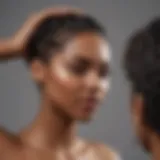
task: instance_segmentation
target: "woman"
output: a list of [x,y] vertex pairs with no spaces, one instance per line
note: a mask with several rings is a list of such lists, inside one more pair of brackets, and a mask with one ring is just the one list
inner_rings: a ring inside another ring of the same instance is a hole
[[134,125],[136,129],[136,132],[143,146],[152,156],[153,160],[160,160],[160,18],[149,23],[146,27],[142,28],[136,33],[132,36],[127,47],[124,58],[124,64],[127,75],[132,87],[132,92],[131,109],[133,121]]
[[13,135],[1,130],[0,135],[0,159],[10,159],[43,160],[58,159],[77,160],[75,159],[100,160],[105,159],[110,160],[114,160],[118,159],[117,153],[102,144],[89,142],[76,136],[75,132],[76,122],[85,122],[91,119],[97,107],[103,98],[109,86],[109,67],[110,55],[108,43],[105,31],[93,18],[76,10],[67,8],[52,9],[54,8],[40,12],[29,19],[18,33],[12,38],[5,41],[1,41],[0,46],[0,55],[1,59],[21,56],[20,53],[24,53],[27,62],[31,71],[33,79],[34,79],[41,94],[40,111],[32,124],[27,127],[17,135]]

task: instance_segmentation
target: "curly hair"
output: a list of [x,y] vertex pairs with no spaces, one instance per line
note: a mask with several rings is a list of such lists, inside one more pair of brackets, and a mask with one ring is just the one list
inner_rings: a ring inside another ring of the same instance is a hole
[[143,114],[144,122],[148,125],[158,133],[160,134],[160,18],[156,18],[147,25],[139,30],[131,36],[131,37],[126,48],[124,58],[124,67],[126,75],[128,79],[131,84],[133,91],[133,92],[142,94],[144,101],[144,110]]

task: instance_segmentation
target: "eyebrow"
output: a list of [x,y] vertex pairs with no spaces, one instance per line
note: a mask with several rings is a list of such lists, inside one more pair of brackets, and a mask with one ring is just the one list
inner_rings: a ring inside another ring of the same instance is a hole
[[75,58],[77,61],[81,61],[80,62],[85,64],[86,65],[91,65],[93,63],[88,59],[84,57],[80,56]]
[[[91,58],[88,58],[85,56],[78,55],[78,56],[73,57],[73,59],[81,61],[85,63],[86,64],[92,64],[94,62],[91,62]],[[108,62],[103,60],[102,63],[102,64],[107,66],[108,67],[109,67],[109,63]]]

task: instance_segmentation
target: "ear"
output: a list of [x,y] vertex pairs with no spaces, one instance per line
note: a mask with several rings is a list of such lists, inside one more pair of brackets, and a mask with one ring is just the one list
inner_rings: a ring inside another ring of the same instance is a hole
[[137,123],[141,123],[143,118],[143,108],[144,104],[143,97],[141,94],[134,94],[132,95],[131,106],[131,111],[132,117],[136,124]]
[[45,75],[45,64],[41,62],[43,61],[38,60],[33,60],[31,63],[30,67],[31,67],[32,78],[38,83],[43,83]]

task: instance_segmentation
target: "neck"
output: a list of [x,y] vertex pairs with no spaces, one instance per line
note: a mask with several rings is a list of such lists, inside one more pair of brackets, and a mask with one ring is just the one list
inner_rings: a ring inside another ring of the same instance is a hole
[[68,147],[72,144],[75,139],[75,134],[74,136],[75,130],[75,122],[67,117],[67,116],[56,109],[57,107],[52,105],[47,99],[44,99],[41,104],[41,109],[38,115],[35,120],[27,129],[22,132],[22,139],[31,146],[37,148],[54,148],[60,146],[64,147]]
[[150,144],[151,147],[150,148],[152,156],[152,159],[155,160],[159,160],[160,158],[160,137],[154,133],[153,134],[151,137]]

